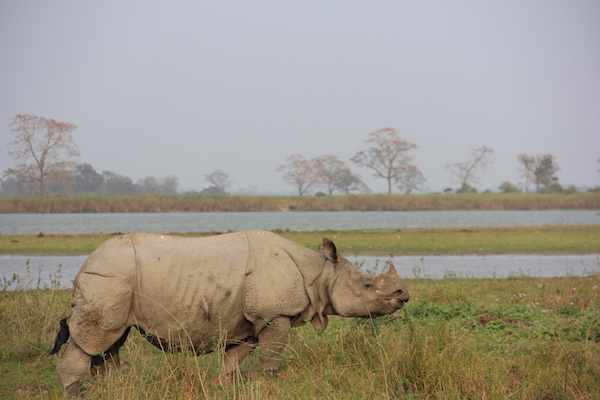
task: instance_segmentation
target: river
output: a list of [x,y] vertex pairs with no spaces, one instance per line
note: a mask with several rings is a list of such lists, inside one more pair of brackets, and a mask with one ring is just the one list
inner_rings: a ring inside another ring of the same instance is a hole
[[[574,211],[434,211],[412,212],[275,212],[253,213],[138,213],[116,214],[0,214],[0,234],[7,234],[133,232],[152,232],[237,231],[251,229],[315,230],[436,228],[504,226],[583,225],[600,224],[600,217],[596,211]],[[405,256],[391,258],[402,277],[442,278],[447,277],[506,277],[524,275],[548,277],[600,273],[600,254],[586,255],[505,255],[471,256]],[[20,277],[9,286],[10,289],[30,287],[70,287],[73,279],[87,256],[14,256],[0,255],[0,289],[11,281],[15,273]],[[351,261],[360,266],[364,271],[381,272],[389,257],[349,256]]]
[[160,233],[176,232],[239,231],[251,229],[307,231],[320,230],[371,229],[444,228],[460,227],[572,225],[585,225],[600,224],[600,216],[595,210],[550,210],[548,211],[408,211],[386,212],[271,212],[229,213],[141,213],[89,214],[0,214],[0,234],[75,233],[149,232]]

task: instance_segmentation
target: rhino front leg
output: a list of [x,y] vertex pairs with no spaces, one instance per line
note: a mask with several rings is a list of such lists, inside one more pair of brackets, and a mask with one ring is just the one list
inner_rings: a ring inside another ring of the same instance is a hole
[[63,386],[67,393],[75,397],[79,397],[81,393],[82,384],[81,380],[90,367],[91,356],[85,353],[72,339],[68,344],[66,349],[59,360],[56,369]]
[[239,371],[239,365],[244,358],[255,349],[254,339],[250,338],[240,344],[236,346],[232,346],[226,349],[223,358],[223,363],[225,376],[229,379],[233,379],[235,377],[235,373]]
[[271,375],[278,371],[281,364],[281,356],[285,346],[287,345],[289,336],[289,331],[291,324],[289,317],[278,317],[274,319],[259,333],[258,338],[261,350],[261,364],[263,373]]
[[118,341],[117,341],[103,354],[97,356],[93,356],[91,362],[91,371],[92,375],[96,375],[100,374],[103,375],[108,372],[108,363],[117,369],[121,367],[119,352],[120,349],[126,341],[131,328],[129,327]]

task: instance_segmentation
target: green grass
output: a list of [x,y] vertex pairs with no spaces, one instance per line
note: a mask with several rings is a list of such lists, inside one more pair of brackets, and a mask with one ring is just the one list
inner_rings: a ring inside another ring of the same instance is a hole
[[[251,355],[243,364],[241,379],[234,385],[225,384],[219,378],[220,362],[216,354],[196,357],[185,354],[167,354],[160,352],[136,334],[131,335],[122,352],[126,367],[103,378],[85,377],[88,399],[184,399],[195,398],[218,399],[398,399],[598,399],[600,393],[600,276],[553,278],[412,280],[406,281],[412,297],[406,307],[394,315],[372,320],[333,318],[329,328],[320,335],[309,325],[293,330],[284,365],[277,377],[265,377],[261,374],[257,355]],[[45,355],[51,347],[59,319],[69,313],[70,292],[50,288],[0,292],[0,398],[31,399],[63,399],[64,395],[54,369],[58,358]]]
[[[585,225],[579,226],[508,227],[504,228],[463,228],[409,229],[318,231],[295,232],[275,230],[278,234],[315,250],[324,237],[334,240],[339,250],[345,254],[403,255],[437,254],[513,254],[524,253],[547,254],[579,254],[600,252],[600,225]],[[58,234],[54,235],[0,235],[0,254],[14,254],[37,255],[49,254],[62,255],[89,254],[114,234]],[[184,236],[208,236],[215,233],[172,233]]]

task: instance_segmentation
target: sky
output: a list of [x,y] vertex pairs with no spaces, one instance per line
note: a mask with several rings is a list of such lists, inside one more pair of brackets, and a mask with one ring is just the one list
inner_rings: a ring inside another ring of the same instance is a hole
[[6,145],[15,138],[8,125],[16,114],[32,114],[78,125],[74,137],[81,150],[81,161],[90,164],[99,172],[107,170],[132,178],[178,176],[181,191],[200,190],[211,185],[204,178],[218,168],[229,174],[232,192],[297,193],[296,188],[285,183],[277,169],[293,153],[311,158],[326,154],[338,155],[376,193],[386,193],[388,184],[349,160],[356,152],[366,149],[369,133],[393,126],[402,138],[419,146],[411,154],[427,181],[424,189],[433,192],[460,186],[452,180],[446,164],[468,161],[474,148],[485,146],[493,149],[492,161],[475,188],[496,190],[503,181],[520,182],[517,155],[555,154],[560,184],[595,187],[600,181],[600,2],[587,0],[393,1],[261,1],[158,1],[2,0],[0,8],[0,172],[15,166]]

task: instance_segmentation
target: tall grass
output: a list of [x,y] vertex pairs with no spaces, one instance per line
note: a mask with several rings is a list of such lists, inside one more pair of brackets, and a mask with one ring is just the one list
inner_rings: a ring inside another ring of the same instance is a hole
[[237,212],[298,211],[417,211],[440,210],[540,210],[563,209],[600,209],[600,193],[547,194],[529,193],[509,193],[507,194],[458,194],[448,195],[440,194],[418,195],[355,195],[333,196],[202,196],[176,197],[150,195],[122,197],[96,196],[48,197],[0,197],[0,213],[91,213],[134,212]]
[[[133,332],[120,353],[126,367],[100,379],[86,374],[85,383],[88,399],[306,399],[310,398],[353,399],[600,399],[600,276],[585,277],[488,279],[447,279],[443,280],[411,279],[406,281],[412,298],[405,308],[394,315],[373,320],[333,318],[328,329],[320,335],[310,326],[292,329],[290,342],[285,352],[285,364],[277,377],[266,377],[261,374],[258,354],[251,354],[242,365],[241,375],[232,384],[221,380],[220,352],[198,357],[183,353],[174,354],[162,353]],[[17,279],[18,290],[2,290],[0,297],[0,398],[25,398],[64,399],[64,394],[54,370],[58,358],[46,354],[51,347],[59,319],[69,314],[70,291],[42,288],[34,280],[24,284]]]

